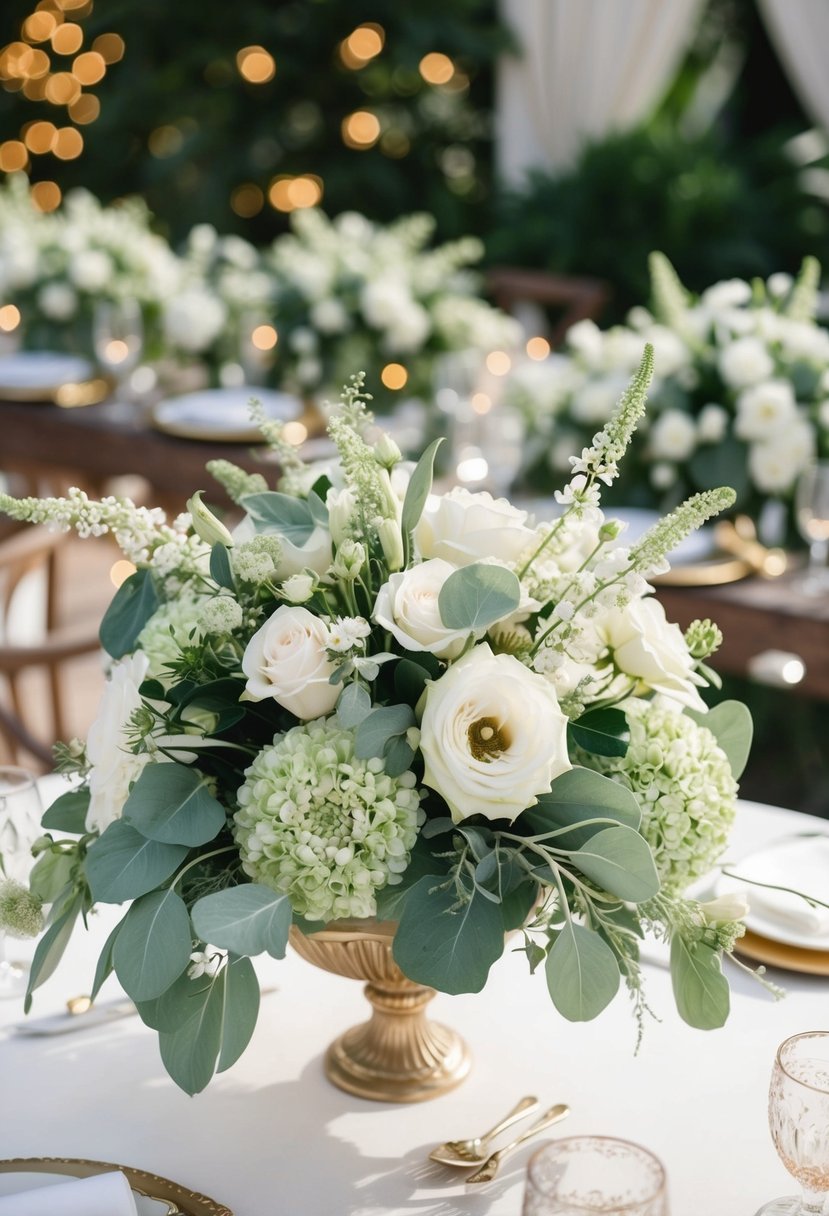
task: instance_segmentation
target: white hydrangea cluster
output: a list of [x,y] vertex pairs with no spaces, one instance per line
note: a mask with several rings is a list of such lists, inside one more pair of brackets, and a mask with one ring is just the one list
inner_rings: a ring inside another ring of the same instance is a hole
[[239,792],[234,831],[244,870],[251,878],[288,895],[294,910],[311,921],[370,916],[376,911],[375,892],[386,885],[399,882],[423,819],[414,774],[410,770],[393,779],[385,772],[382,759],[355,758],[353,733],[321,718],[290,729],[257,755]]
[[194,644],[200,637],[200,618],[209,597],[185,592],[163,603],[145,624],[137,640],[137,647],[143,651],[148,661],[147,678],[159,680],[163,683],[170,677],[170,668],[180,657],[181,649]]
[[635,792],[643,813],[642,831],[651,848],[664,888],[680,891],[697,878],[707,873],[725,849],[735,814],[738,788],[727,758],[710,731],[673,707],[657,700],[652,702],[631,701],[626,709],[630,730],[630,743],[625,757],[603,757],[579,751],[577,762],[605,774]]

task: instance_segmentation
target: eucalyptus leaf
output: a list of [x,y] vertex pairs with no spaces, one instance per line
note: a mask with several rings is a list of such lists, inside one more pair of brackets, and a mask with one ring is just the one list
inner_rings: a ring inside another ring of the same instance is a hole
[[94,1002],[97,997],[104,982],[113,971],[114,967],[112,958],[114,945],[126,918],[126,916],[120,920],[109,934],[98,959],[89,998]]
[[426,876],[430,877],[430,884],[435,887],[444,881],[448,866],[447,859],[436,858],[419,834],[411,851],[409,862],[398,883],[390,883],[378,890],[376,895],[377,915],[379,919],[399,921],[410,893],[420,880]]
[[221,543],[217,543],[212,547],[209,566],[210,574],[215,583],[222,587],[232,591],[236,588],[229,553],[227,547]]
[[136,1002],[139,1013],[145,1024],[158,1031],[170,1034],[181,1028],[193,1015],[201,999],[201,995],[205,985],[211,982],[210,977],[193,981],[189,975],[185,969],[159,997],[149,1001]]
[[366,718],[371,711],[372,704],[370,695],[362,685],[355,683],[349,683],[343,690],[337,702],[337,717],[340,725],[347,729],[355,728]]
[[545,966],[548,989],[554,1005],[561,1015],[570,1021],[588,1021],[598,1016],[614,997],[619,988],[620,972],[616,956],[598,934],[570,920],[563,925],[548,954]]
[[321,527],[328,528],[329,524],[329,512],[326,504],[313,487],[309,492],[306,500],[310,515],[315,525]]
[[245,509],[259,533],[277,532],[296,546],[300,546],[306,542],[313,532],[315,525],[314,519],[308,504],[299,498],[274,491],[268,491],[242,496],[240,505]]
[[660,881],[651,851],[646,841],[635,829],[622,825],[606,828],[593,834],[587,842],[571,854],[571,861],[588,877],[609,893],[630,903],[640,903],[654,896],[659,891]]
[[179,1087],[192,1096],[205,1088],[214,1075],[222,1045],[226,977],[226,966],[219,974],[199,987],[198,982],[192,981],[194,991],[188,1002],[190,1015],[177,1029],[171,1032],[163,1031],[159,1032],[159,1044],[162,1061],[169,1074]]
[[595,819],[620,823],[635,830],[641,825],[641,813],[637,800],[631,791],[609,778],[585,768],[574,767],[555,779],[549,791],[539,795],[537,804],[521,814],[518,826],[532,834],[539,835],[570,827],[574,830],[554,839],[558,847],[578,847],[609,824],[601,822],[580,827],[586,821]]
[[595,755],[615,757],[623,757],[627,752],[630,736],[628,721],[624,712],[614,708],[606,708],[587,712],[568,725],[568,740]]
[[[534,882],[528,880],[526,875],[523,875],[522,881],[514,887],[507,884],[502,878],[500,890],[501,913],[505,932],[510,932],[519,928],[525,923],[538,895],[538,885]],[[502,865],[501,875],[505,869]]]
[[199,772],[180,764],[152,763],[146,765],[132,787],[123,810],[123,820],[148,839],[164,844],[195,846],[210,842],[226,824],[226,811],[208,789],[206,778]]
[[459,907],[454,883],[446,890],[433,890],[437,883],[433,876],[425,876],[412,888],[406,901],[393,945],[393,955],[404,974],[413,980],[451,994],[480,991],[485,985],[490,968],[504,950],[504,929],[499,907],[474,890],[468,902]]
[[31,1007],[33,992],[51,977],[59,963],[69,941],[77,918],[83,906],[83,896],[78,894],[71,903],[47,928],[36,947],[30,968],[27,988],[24,1000],[24,1012],[28,1013]]
[[425,651],[415,659],[411,658],[401,658],[394,668],[394,682],[395,692],[400,700],[415,706],[426,687],[428,681],[436,678],[441,674],[442,668],[440,661]]
[[275,958],[284,958],[292,917],[291,907],[287,896],[261,884],[247,883],[201,897],[192,908],[192,920],[196,932],[201,939],[241,956],[256,955],[266,952]]
[[221,1031],[221,1046],[216,1068],[217,1073],[225,1071],[236,1062],[249,1044],[257,1022],[260,1003],[260,988],[253,965],[247,957],[231,959],[225,970],[225,987]]
[[86,860],[86,873],[94,901],[108,903],[121,903],[148,893],[169,878],[189,852],[187,846],[171,845],[148,840],[124,820],[117,820],[89,847]]
[[90,801],[90,790],[71,790],[59,796],[44,813],[41,820],[42,827],[49,831],[58,831],[81,835],[86,832],[86,818]]
[[76,854],[50,850],[41,854],[33,867],[29,876],[29,888],[33,894],[45,904],[52,904],[71,882],[72,872],[77,860]]
[[416,718],[410,706],[401,704],[374,709],[358,726],[355,737],[354,754],[359,758],[381,757],[389,741],[396,736],[402,735],[412,726],[416,724]]
[[401,527],[404,549],[404,565],[408,565],[412,546],[412,535],[419,522],[432,487],[435,456],[443,439],[435,439],[422,454],[410,478],[404,499],[401,517]]
[[121,584],[101,621],[99,636],[102,646],[112,658],[119,659],[135,649],[138,638],[146,623],[159,607],[160,601],[149,568],[139,569]]
[[385,770],[390,777],[398,777],[410,768],[416,754],[405,738],[401,736],[393,741],[385,754],[384,763]]
[[483,630],[515,611],[520,603],[521,591],[518,578],[513,572],[501,566],[483,563],[474,563],[451,573],[441,588],[438,599],[438,606],[441,619],[446,628],[456,630]]
[[113,966],[119,981],[133,1001],[152,1000],[166,991],[187,966],[192,948],[190,921],[185,904],[172,888],[139,897],[130,907],[113,947]]
[[730,1007],[729,985],[722,972],[720,952],[702,942],[687,942],[677,933],[671,940],[670,968],[673,990],[678,1012],[685,1022],[698,1029],[715,1029],[721,1027],[728,1018]]
[[739,779],[745,767],[750,752],[753,736],[753,721],[748,707],[741,702],[730,700],[722,702],[705,713],[689,710],[684,710],[688,715],[711,732],[728,759],[734,778]]

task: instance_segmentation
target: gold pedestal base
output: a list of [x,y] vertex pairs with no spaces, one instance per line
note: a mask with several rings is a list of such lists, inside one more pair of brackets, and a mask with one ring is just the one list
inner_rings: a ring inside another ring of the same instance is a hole
[[326,1076],[339,1088],[366,1099],[388,1102],[417,1102],[437,1097],[456,1087],[468,1074],[472,1061],[464,1041],[454,1031],[429,1021],[424,1010],[435,994],[434,990],[408,980],[392,960],[391,947],[396,925],[386,922],[352,920],[307,936],[293,928],[291,932],[292,945],[306,960],[330,972],[367,981],[365,993],[373,1009],[370,1020],[345,1032],[329,1047],[325,1060]]

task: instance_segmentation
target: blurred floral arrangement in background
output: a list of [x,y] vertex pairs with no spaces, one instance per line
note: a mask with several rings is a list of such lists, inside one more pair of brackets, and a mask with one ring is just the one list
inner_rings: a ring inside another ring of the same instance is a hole
[[815,456],[829,451],[829,333],[815,322],[820,267],[807,258],[797,279],[782,273],[749,283],[737,278],[712,285],[697,298],[685,290],[667,259],[657,252],[651,256],[651,308],[635,307],[626,324],[602,331],[593,321],[581,321],[568,332],[566,353],[522,370],[511,383],[508,399],[526,417],[529,433],[525,477],[539,485],[549,481],[551,470],[566,468],[569,453],[585,444],[636,365],[643,341],[653,344],[655,373],[650,395],[652,413],[643,428],[646,440],[635,450],[615,490],[615,502],[668,509],[690,492],[728,483],[736,491],[735,508],[759,518],[766,503],[778,501],[790,506],[797,478]]

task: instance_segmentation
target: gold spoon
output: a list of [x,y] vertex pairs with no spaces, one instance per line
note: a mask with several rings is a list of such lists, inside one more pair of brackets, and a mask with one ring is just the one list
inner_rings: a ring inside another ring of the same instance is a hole
[[520,1100],[512,1110],[497,1124],[487,1132],[478,1137],[447,1142],[434,1149],[429,1155],[431,1160],[447,1165],[467,1168],[480,1165],[486,1160],[488,1144],[498,1135],[512,1125],[537,1110],[540,1104],[535,1096],[526,1096]]
[[557,1104],[549,1110],[523,1133],[513,1141],[490,1155],[480,1169],[465,1179],[467,1185],[475,1185],[487,1183],[494,1179],[504,1159],[520,1146],[532,1137],[568,1116],[571,1110],[564,1104]]

